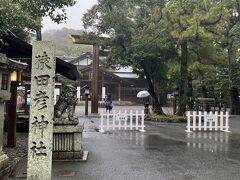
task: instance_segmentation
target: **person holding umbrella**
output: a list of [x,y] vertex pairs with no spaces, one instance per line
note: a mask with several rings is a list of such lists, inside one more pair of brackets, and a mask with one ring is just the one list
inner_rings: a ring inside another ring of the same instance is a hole
[[145,115],[146,114],[150,113],[149,112],[149,105],[150,101],[149,97],[150,95],[148,91],[141,91],[137,93],[137,97],[139,98],[143,98],[144,108]]

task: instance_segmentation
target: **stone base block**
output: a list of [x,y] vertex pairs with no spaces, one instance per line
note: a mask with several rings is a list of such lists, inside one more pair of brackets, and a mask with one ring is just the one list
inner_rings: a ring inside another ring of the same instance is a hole
[[[61,153],[53,152],[53,161],[57,161],[66,162],[70,161],[73,162],[86,162],[87,160],[88,155],[88,151],[83,151],[82,154],[76,154],[72,153],[74,154],[63,152]],[[65,159],[64,159],[61,157],[58,156],[63,155],[63,157],[67,158]]]
[[9,160],[8,156],[6,154],[2,154],[1,156],[0,154],[0,177],[7,173],[8,164]]
[[53,160],[66,160],[77,159],[81,159],[83,155],[83,151],[76,152],[76,151],[74,152],[53,152]]
[[53,135],[53,160],[67,160],[82,159],[83,154],[82,137],[83,128],[83,124],[79,124],[78,121],[61,121],[57,119],[56,118],[54,122]]

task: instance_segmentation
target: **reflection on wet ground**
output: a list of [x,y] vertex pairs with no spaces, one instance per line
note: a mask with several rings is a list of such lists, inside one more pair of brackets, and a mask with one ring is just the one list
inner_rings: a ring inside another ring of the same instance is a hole
[[[181,124],[173,124],[171,127],[171,124],[161,124],[157,125],[155,124],[156,127],[147,126],[147,133],[142,133],[138,131],[122,130],[118,131],[118,130],[114,131],[110,130],[103,133],[108,135],[112,138],[116,138],[127,142],[131,144],[131,145],[135,145],[143,147],[146,149],[151,149],[155,148],[158,149],[162,149],[167,146],[179,146],[177,145],[185,146],[188,148],[192,148],[201,150],[207,152],[215,152],[220,153],[227,154],[230,150],[238,148],[240,149],[240,134],[217,131],[209,132],[211,131],[200,131],[188,133],[184,132],[185,125]],[[162,132],[161,130],[162,127]]]
[[204,151],[215,152],[220,152],[227,153],[229,150],[229,133],[221,132],[194,132],[192,133],[187,133],[187,146],[189,147],[196,148],[200,149]]

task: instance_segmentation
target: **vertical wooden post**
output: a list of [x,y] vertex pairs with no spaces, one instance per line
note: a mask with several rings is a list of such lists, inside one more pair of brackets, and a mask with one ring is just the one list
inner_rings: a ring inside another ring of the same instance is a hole
[[10,147],[15,147],[16,145],[16,124],[17,116],[16,112],[17,100],[17,82],[12,81],[11,84],[10,90],[11,94],[11,97],[8,103],[8,131],[7,146]]
[[91,107],[91,113],[98,113],[98,87],[99,71],[99,46],[98,44],[94,44],[93,47],[93,63],[92,80],[92,91],[91,102],[92,100]]
[[85,94],[85,115],[88,115],[88,94]]

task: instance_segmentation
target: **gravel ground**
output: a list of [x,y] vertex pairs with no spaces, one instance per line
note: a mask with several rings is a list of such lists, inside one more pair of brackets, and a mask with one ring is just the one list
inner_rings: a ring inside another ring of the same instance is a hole
[[11,171],[14,167],[23,157],[27,156],[28,144],[28,134],[26,133],[17,133],[16,138],[16,146],[17,147],[13,148],[6,147],[7,141],[7,134],[4,134],[4,145],[3,150],[5,154],[9,157],[9,167],[11,167],[10,170]]

